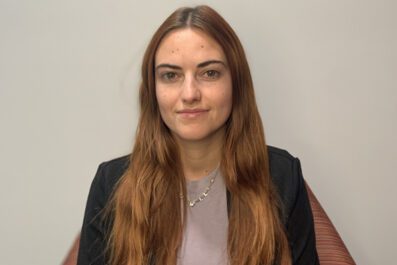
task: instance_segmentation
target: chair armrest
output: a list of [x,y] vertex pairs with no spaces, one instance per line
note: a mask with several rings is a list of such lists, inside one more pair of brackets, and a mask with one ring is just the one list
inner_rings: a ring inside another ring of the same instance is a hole
[[78,235],[74,241],[74,242],[67,255],[62,264],[63,265],[76,265],[77,263],[78,252],[79,248],[80,238],[80,234],[78,234]]
[[349,252],[334,226],[312,191],[306,182],[306,187],[312,210],[314,221],[315,230],[316,236],[316,246],[319,257],[320,265],[356,265]]

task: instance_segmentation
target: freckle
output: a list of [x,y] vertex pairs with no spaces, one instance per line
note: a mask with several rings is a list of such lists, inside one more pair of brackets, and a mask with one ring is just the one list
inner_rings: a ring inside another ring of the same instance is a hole
[[204,48],[204,45],[201,45],[201,48]]
[[172,50],[172,53],[174,53],[174,50]]

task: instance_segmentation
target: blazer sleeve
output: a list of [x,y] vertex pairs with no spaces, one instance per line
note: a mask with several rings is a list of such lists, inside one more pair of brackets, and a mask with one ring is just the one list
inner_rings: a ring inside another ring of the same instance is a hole
[[92,182],[86,205],[82,229],[81,234],[77,265],[105,265],[105,258],[104,254],[105,250],[105,229],[102,215],[106,202],[106,189],[104,171],[104,162],[98,168],[97,172]]
[[293,265],[318,265],[319,263],[316,247],[314,224],[312,212],[302,173],[301,167],[299,159],[295,158],[292,164],[292,179],[294,188],[293,189],[294,199],[291,205],[286,226],[291,250]]

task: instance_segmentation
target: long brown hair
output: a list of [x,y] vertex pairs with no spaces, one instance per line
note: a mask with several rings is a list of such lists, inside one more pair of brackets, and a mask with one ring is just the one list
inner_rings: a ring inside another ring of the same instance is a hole
[[119,182],[109,205],[113,216],[113,220],[109,235],[108,247],[111,265],[143,265],[152,262],[156,264],[176,264],[178,249],[181,245],[184,222],[183,217],[186,212],[186,203],[181,203],[181,195],[186,198],[185,180],[183,175],[178,147],[169,130],[161,119],[155,93],[154,60],[157,49],[164,36],[175,29],[192,27],[201,30],[217,41],[221,46],[226,56],[232,77],[233,93],[232,113],[226,123],[221,170],[224,177],[227,189],[230,193],[230,204],[228,235],[228,254],[231,265],[291,264],[288,242],[279,215],[278,199],[270,178],[267,149],[261,120],[256,104],[250,71],[243,48],[236,34],[224,19],[215,11],[206,5],[193,8],[180,8],[169,16],[152,37],[144,56],[142,66],[142,81],[139,94],[140,106],[140,116],[135,143],[130,158],[129,166]]

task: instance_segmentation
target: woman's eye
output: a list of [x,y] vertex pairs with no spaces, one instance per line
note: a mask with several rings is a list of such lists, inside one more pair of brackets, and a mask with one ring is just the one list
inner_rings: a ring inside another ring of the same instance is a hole
[[215,70],[209,70],[205,72],[204,75],[206,78],[211,79],[215,79],[219,77],[220,76],[220,72]]
[[172,81],[176,79],[177,79],[178,76],[177,73],[173,72],[167,72],[163,74],[161,74],[161,78],[166,81]]

